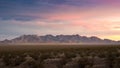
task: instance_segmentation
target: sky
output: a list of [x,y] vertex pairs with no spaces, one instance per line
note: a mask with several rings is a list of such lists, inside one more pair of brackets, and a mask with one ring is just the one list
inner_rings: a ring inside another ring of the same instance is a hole
[[96,36],[103,39],[105,38],[113,40],[120,40],[120,7],[119,9],[120,4],[120,0],[0,0],[0,40],[9,39],[11,39],[25,34],[25,35],[29,34],[44,35],[48,34],[57,35],[62,34],[67,35],[78,34],[82,36]]

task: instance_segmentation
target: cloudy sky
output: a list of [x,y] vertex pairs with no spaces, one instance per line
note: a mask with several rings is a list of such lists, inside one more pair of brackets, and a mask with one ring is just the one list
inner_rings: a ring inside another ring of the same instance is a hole
[[9,39],[25,34],[33,34],[42,35],[51,34],[55,35],[60,34],[70,34],[68,35],[76,34],[88,36],[97,36],[101,38],[106,38],[114,40],[120,40],[120,0],[0,0],[0,40],[2,40],[6,38]]

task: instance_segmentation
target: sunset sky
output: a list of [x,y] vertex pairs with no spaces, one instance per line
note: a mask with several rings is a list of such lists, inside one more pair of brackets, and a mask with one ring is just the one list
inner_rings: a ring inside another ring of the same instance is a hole
[[0,0],[0,40],[6,39],[11,39],[18,36],[26,34],[31,34],[44,35],[49,34],[56,35],[63,34],[67,35],[78,34],[84,36],[95,36],[99,37],[103,39],[104,38],[115,40],[120,40],[120,0]]

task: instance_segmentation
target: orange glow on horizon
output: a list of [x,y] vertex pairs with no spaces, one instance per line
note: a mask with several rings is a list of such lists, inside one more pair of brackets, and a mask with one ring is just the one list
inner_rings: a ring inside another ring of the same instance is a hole
[[109,36],[104,36],[100,37],[103,39],[107,39],[116,40],[116,41],[120,40],[120,36],[118,35],[113,35]]

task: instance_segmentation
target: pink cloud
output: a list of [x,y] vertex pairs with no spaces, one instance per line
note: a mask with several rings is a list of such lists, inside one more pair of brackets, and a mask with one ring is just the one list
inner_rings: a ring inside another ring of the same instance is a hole
[[[97,30],[102,31],[104,31],[111,30],[111,26],[115,23],[113,22],[118,20],[115,18],[119,18],[120,14],[119,15],[120,10],[119,10],[115,8],[114,9],[116,10],[111,10],[111,8],[106,8],[108,7],[104,8],[100,7],[98,10],[98,8],[90,9],[86,9],[82,10],[82,9],[77,10],[79,9],[74,9],[74,10],[73,12],[71,7],[71,11],[64,10],[60,12],[57,12],[57,11],[53,13],[42,14],[44,15],[42,16],[46,19],[43,19],[48,21],[48,22],[47,24],[46,22],[46,26],[49,22],[49,21],[63,21],[63,24],[59,24],[58,22],[54,22],[54,24],[50,24],[47,26],[57,27],[55,28],[62,27],[67,27],[65,26],[73,28],[76,27],[82,27],[89,30],[94,31],[99,31]],[[76,10],[78,11],[75,11]]]
[[[113,8],[112,6],[112,8],[107,6],[103,7],[100,6],[95,8],[80,8],[78,7],[74,8],[74,6],[68,7],[68,5],[61,5],[63,6],[59,6],[58,5],[59,9],[52,12],[40,14],[39,13],[31,14],[28,13],[28,15],[32,16],[41,17],[42,15],[43,19],[38,19],[34,21],[29,22],[29,24],[25,22],[21,24],[24,25],[39,26],[39,27],[44,29],[43,34],[44,32],[47,33],[53,33],[51,32],[55,33],[72,34],[78,33],[79,35],[79,33],[85,35],[83,34],[88,35],[103,35],[101,36],[106,35],[119,35],[120,33],[117,27],[120,27],[118,26],[117,26],[120,21],[119,18],[120,20],[120,13],[119,15],[120,10],[117,8]],[[37,33],[40,33],[39,29]],[[104,1],[107,2],[107,0]],[[111,1],[112,3],[112,0]],[[24,24],[25,23],[27,24]]]

